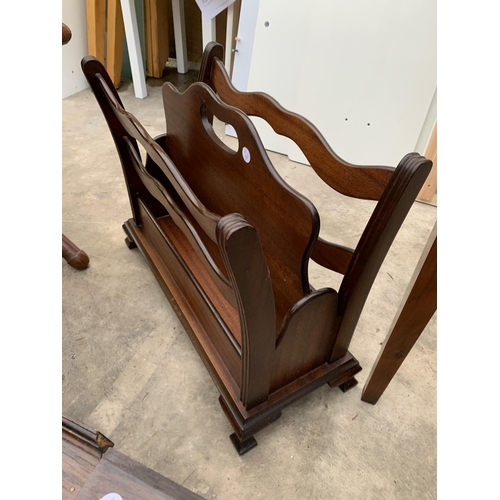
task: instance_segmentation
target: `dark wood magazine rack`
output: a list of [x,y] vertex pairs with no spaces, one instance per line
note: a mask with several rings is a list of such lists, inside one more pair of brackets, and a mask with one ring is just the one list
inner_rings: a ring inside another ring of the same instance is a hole
[[[131,203],[132,217],[124,225],[128,247],[139,248],[183,324],[219,390],[221,405],[235,432],[230,437],[241,455],[257,444],[253,434],[278,418],[283,408],[324,383],[346,390],[357,384],[354,375],[362,369],[348,348],[366,298],[386,254],[433,164],[415,152],[404,156],[397,168],[354,166],[343,161],[334,153],[317,129],[305,119],[284,109],[273,99],[264,93],[241,93],[234,89],[223,67],[223,47],[213,42],[206,47],[199,80],[181,94],[168,82],[163,87],[167,134],[152,139],[136,118],[126,111],[103,65],[93,57],[84,58],[81,65],[109,126],[120,157]],[[285,183],[272,166],[249,115],[264,117],[277,133],[291,137],[303,151],[315,172],[332,188],[348,196],[379,201],[354,251],[319,238],[319,214],[312,203]],[[308,280],[308,259],[344,275],[340,289],[312,289]],[[221,143],[211,126],[213,115],[234,127],[238,137],[238,152]],[[137,143],[141,144],[148,155],[143,164]]]

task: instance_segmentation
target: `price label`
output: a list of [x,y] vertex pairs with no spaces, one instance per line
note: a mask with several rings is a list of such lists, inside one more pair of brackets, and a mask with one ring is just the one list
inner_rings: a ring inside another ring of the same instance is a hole
[[250,158],[251,159],[249,150],[245,147],[243,147],[242,150],[242,155],[245,162],[248,163],[250,162]]

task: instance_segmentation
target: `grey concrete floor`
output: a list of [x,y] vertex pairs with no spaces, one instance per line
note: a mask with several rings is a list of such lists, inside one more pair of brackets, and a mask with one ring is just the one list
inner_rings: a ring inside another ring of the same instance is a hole
[[[432,319],[379,402],[373,406],[361,401],[361,392],[436,219],[436,206],[415,203],[381,269],[361,317],[350,349],[363,367],[357,386],[345,394],[326,385],[284,410],[280,419],[256,435],[259,446],[239,458],[228,437],[232,430],[218,403],[218,391],[139,251],[126,248],[121,224],[131,216],[120,163],[104,119],[90,89],[63,100],[63,214],[63,233],[90,255],[90,267],[78,272],[62,261],[63,412],[101,431],[114,442],[117,450],[208,499],[230,500],[235,499],[436,499],[436,316]],[[362,202],[335,195],[306,167],[275,153],[269,155],[284,179],[314,201],[321,215],[321,233],[353,247],[374,205],[370,202]],[[165,132],[160,90],[163,80],[148,80],[148,98],[135,99],[130,81],[118,90],[126,108],[140,120],[152,136]],[[339,277],[311,264],[310,279],[314,286],[338,286]],[[172,79],[181,90],[196,76],[195,71],[179,79],[174,71]],[[220,137],[230,142],[221,123],[215,124]]]

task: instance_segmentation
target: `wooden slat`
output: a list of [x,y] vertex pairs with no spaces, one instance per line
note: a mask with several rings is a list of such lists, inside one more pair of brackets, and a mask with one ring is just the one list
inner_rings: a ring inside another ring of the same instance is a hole
[[161,78],[167,61],[169,56],[168,16],[168,5],[166,0],[145,0],[145,21],[146,43],[146,72],[147,76],[155,78]]
[[152,15],[151,13],[152,5],[155,0],[144,0],[144,10],[145,32],[146,56],[146,76],[151,77],[153,74],[153,62],[152,47],[153,43],[151,31],[152,31],[151,20]]
[[95,57],[104,64],[105,60],[105,40],[106,18],[106,0],[86,0],[87,20],[88,50],[88,54]]
[[108,0],[107,35],[107,57],[106,66],[113,83],[116,88],[120,87],[122,70],[123,54],[125,36],[123,18],[121,8],[120,0]]
[[434,127],[425,152],[424,156],[433,162],[433,167],[426,181],[417,198],[418,200],[428,202],[433,204],[437,204],[437,122]]

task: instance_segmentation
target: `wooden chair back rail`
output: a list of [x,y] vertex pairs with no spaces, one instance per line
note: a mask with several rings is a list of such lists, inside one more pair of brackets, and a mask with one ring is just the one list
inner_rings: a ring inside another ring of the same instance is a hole
[[[277,173],[269,159],[251,120],[238,109],[223,103],[207,86],[201,83],[193,83],[182,95],[171,84],[165,83],[163,90],[167,133],[165,149],[183,177],[207,209],[222,216],[233,213],[244,214],[245,219],[257,230],[270,272],[276,307],[276,335],[278,335],[283,319],[294,304],[310,292],[307,267],[310,253],[319,233],[319,217],[314,205],[287,185]],[[209,122],[208,115],[215,115],[221,120],[232,125],[238,134],[239,150],[233,151],[221,143]],[[246,150],[246,157],[241,153]]]
[[[259,117],[267,121],[276,133],[287,137],[294,141],[302,151],[314,170],[323,181],[338,192],[351,197],[370,200],[379,200],[394,170],[392,167],[374,166],[358,166],[346,162],[336,155],[317,128],[305,118],[284,108],[273,98],[265,93],[257,92],[240,92],[232,84],[228,77],[223,64],[217,57],[213,57],[211,66],[208,62],[201,69],[205,74],[200,73],[200,81],[211,82],[210,86],[214,89],[224,102],[240,109],[248,115]],[[215,42],[206,46],[209,53]]]

